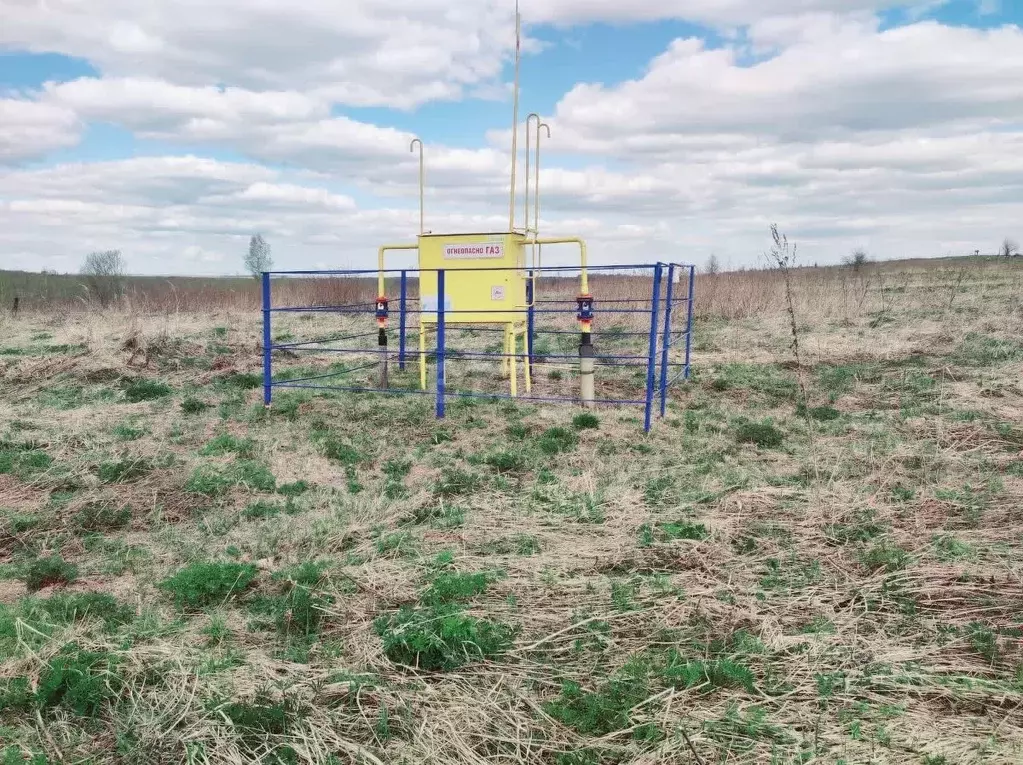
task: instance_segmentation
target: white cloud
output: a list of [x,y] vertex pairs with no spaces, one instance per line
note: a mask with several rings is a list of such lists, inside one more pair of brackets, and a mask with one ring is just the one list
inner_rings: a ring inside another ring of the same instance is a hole
[[[750,66],[741,65],[735,48],[708,49],[700,39],[676,40],[665,53],[656,58],[643,78],[612,87],[581,83],[565,96],[556,109],[557,127],[598,149],[639,135],[642,140],[661,139],[679,134],[726,133],[805,137],[957,123],[1023,122],[1023,30],[1015,26],[990,31],[948,27],[930,21],[879,32],[873,25],[845,24],[832,27],[829,34],[816,18],[810,20],[816,33],[799,37],[775,56]],[[768,32],[764,39],[776,42],[781,38]]]
[[618,0],[544,0],[523,4],[524,17],[529,21],[562,24],[573,24],[600,21],[618,22],[669,19],[681,19],[717,25],[741,26],[772,17],[826,12],[839,13],[869,12],[906,4],[906,0],[633,0],[629,3]]
[[18,98],[0,98],[0,165],[37,158],[57,149],[73,146],[78,142],[81,129],[81,125],[73,110],[56,105]]
[[300,0],[286,3],[269,0],[87,0],[52,0],[48,2],[9,2],[4,5],[0,45],[32,51],[56,52],[88,59],[109,76],[155,78],[178,84],[205,86],[215,82],[255,90],[289,90],[298,81],[305,91],[313,91],[336,102],[354,105],[385,105],[406,108],[431,100],[459,98],[466,89],[495,80],[514,45],[511,5],[503,0],[480,0],[465,4],[446,0],[348,0],[340,5],[333,0]]

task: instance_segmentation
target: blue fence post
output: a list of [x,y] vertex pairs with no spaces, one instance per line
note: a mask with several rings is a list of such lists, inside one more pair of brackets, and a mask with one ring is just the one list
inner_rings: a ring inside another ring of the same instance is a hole
[[261,276],[262,282],[263,337],[263,371],[264,407],[270,407],[272,398],[272,344],[271,321],[271,293],[270,272],[263,272]]
[[405,370],[406,329],[407,293],[407,271],[402,270],[400,279],[399,330],[399,370]]
[[673,292],[675,269],[675,264],[668,264],[665,312],[665,322],[663,330],[662,339],[660,380],[660,417],[664,418],[666,411],[669,352],[671,336],[671,325],[673,302]]
[[442,269],[437,271],[437,363],[436,418],[444,418],[445,414],[445,357],[446,353],[445,340],[445,271]]
[[685,357],[684,378],[688,381],[690,377],[691,351],[692,345],[695,287],[695,265],[688,267],[688,276],[689,282],[688,287],[687,310],[686,344]]
[[644,431],[649,433],[651,426],[653,403],[657,345],[657,336],[659,316],[659,304],[662,273],[662,264],[658,263],[654,266],[653,287],[651,306],[651,320],[649,338],[648,363],[644,423]]
[[529,271],[526,287],[527,319],[527,337],[526,344],[527,362],[530,367],[530,373],[532,373],[532,366],[534,361],[533,352],[535,321],[534,290],[533,271]]

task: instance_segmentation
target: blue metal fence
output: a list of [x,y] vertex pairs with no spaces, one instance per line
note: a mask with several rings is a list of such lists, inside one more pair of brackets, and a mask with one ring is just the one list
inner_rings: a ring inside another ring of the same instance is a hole
[[[526,270],[526,300],[516,320],[524,339],[521,353],[516,336],[511,352],[469,347],[472,340],[505,331],[503,327],[458,323],[459,312],[445,307],[446,274],[467,269],[437,269],[437,306],[425,310],[418,297],[419,269],[388,270],[388,282],[399,290],[396,353],[386,345],[362,347],[360,341],[379,335],[373,327],[376,302],[311,305],[274,305],[274,286],[278,281],[324,279],[357,285],[368,293],[373,287],[368,277],[378,272],[366,270],[263,272],[263,402],[270,407],[274,389],[292,388],[434,396],[436,416],[443,419],[448,398],[513,398],[507,390],[475,390],[487,378],[478,370],[467,370],[461,379],[451,377],[452,366],[497,360],[508,366],[529,361],[533,390],[513,397],[524,401],[578,403],[578,395],[565,395],[568,375],[577,374],[577,364],[558,365],[579,359],[571,352],[551,353],[550,346],[578,334],[575,296],[558,296],[574,284],[565,278],[578,274],[578,267],[546,267]],[[603,390],[593,404],[644,407],[644,430],[650,431],[655,405],[661,418],[666,414],[669,389],[680,380],[689,380],[691,364],[695,267],[673,262],[638,266],[593,266],[588,269],[594,301],[592,340],[597,352],[598,388]],[[359,374],[396,360],[399,375],[404,375],[409,359],[419,361],[424,354],[433,371],[433,383],[425,391],[403,379],[384,389]],[[323,322],[325,315],[336,318],[340,331],[296,341],[288,334],[277,343],[274,339],[274,323],[284,314],[298,314],[310,321]],[[322,354],[354,363],[298,376],[275,368],[276,355]],[[422,348],[423,334],[433,337],[435,349],[411,350],[408,341],[412,332]],[[508,308],[492,311],[508,317]],[[419,321],[425,315],[431,316],[429,324]],[[490,312],[473,309],[474,315]],[[509,387],[506,379],[498,385]]]

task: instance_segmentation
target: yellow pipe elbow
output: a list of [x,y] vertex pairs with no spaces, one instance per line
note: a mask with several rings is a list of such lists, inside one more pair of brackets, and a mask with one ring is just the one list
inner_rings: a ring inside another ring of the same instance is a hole
[[575,237],[567,238],[542,238],[532,240],[536,244],[577,244],[580,249],[580,262],[581,266],[580,283],[581,294],[589,294],[587,266],[587,250],[585,240]]
[[390,250],[409,250],[418,249],[418,244],[392,244],[380,246],[378,250],[378,287],[377,296],[384,296],[385,292],[384,253]]

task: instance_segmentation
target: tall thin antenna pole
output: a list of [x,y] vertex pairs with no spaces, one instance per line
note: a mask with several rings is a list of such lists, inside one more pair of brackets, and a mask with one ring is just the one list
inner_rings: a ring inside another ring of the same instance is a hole
[[414,152],[417,143],[419,146],[419,190],[420,212],[420,234],[425,233],[424,216],[424,191],[425,185],[424,162],[424,143],[418,138],[414,138],[410,144],[410,152]]
[[517,163],[517,128],[519,105],[520,48],[521,44],[521,21],[518,0],[516,0],[515,24],[516,38],[514,87],[513,106],[513,126],[511,156],[511,171],[509,217],[509,232],[514,232],[515,222],[516,179]]

